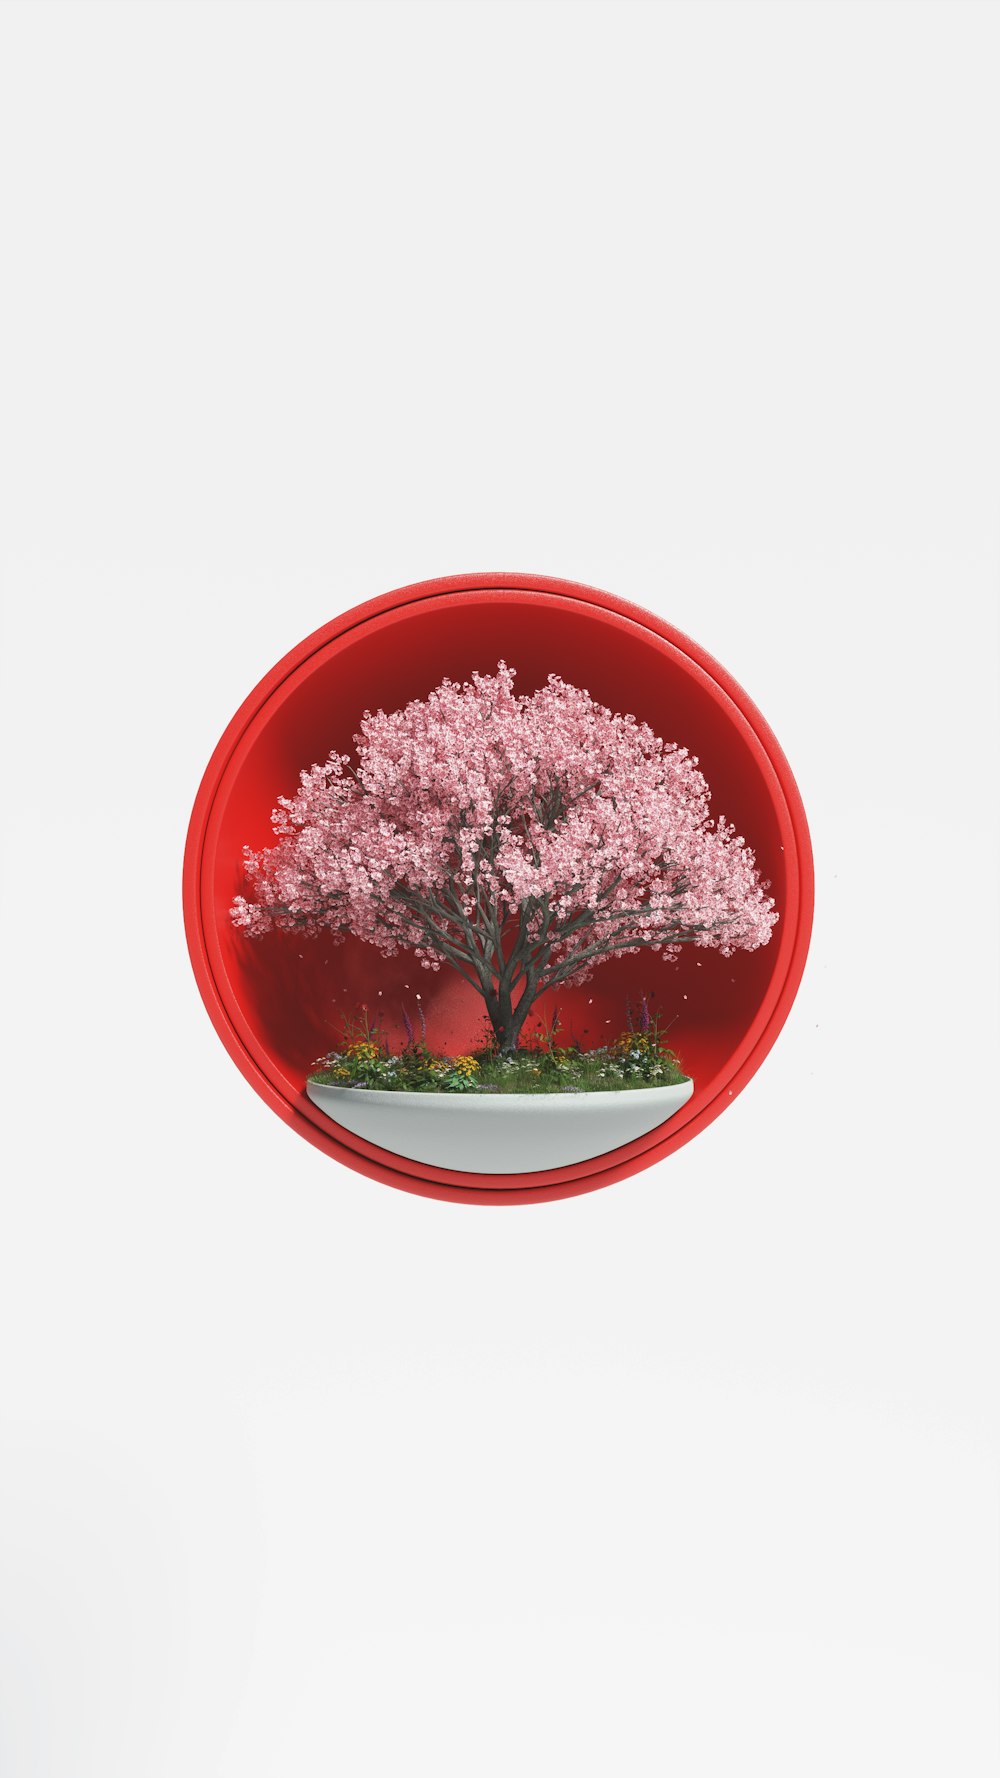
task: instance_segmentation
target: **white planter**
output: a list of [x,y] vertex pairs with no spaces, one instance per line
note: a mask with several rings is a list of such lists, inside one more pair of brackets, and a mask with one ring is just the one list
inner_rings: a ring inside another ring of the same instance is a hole
[[367,1141],[403,1157],[446,1169],[483,1174],[510,1174],[548,1170],[599,1157],[654,1130],[683,1106],[693,1094],[694,1083],[689,1080],[676,1085],[619,1091],[546,1094],[467,1094],[387,1092],[307,1082],[307,1097],[333,1121]]

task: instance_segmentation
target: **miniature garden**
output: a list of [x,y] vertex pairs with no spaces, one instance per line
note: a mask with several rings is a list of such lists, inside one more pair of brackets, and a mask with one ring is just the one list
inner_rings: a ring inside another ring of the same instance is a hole
[[445,1054],[429,1045],[420,1007],[401,1007],[404,1040],[395,1042],[364,1009],[339,1032],[310,1075],[310,1084],[335,1090],[467,1096],[621,1093],[676,1085],[688,1079],[668,1039],[676,1024],[650,1009],[653,990],[623,1007],[619,1031],[602,1044],[588,1044],[553,1011],[547,1025],[540,1013],[559,989],[575,989],[611,958],[649,953],[652,971],[676,958],[686,945],[730,955],[767,945],[778,916],[749,844],[724,818],[710,813],[710,790],[694,756],[631,715],[614,713],[553,673],[535,692],[518,694],[513,670],[501,661],[494,672],[440,685],[396,711],[365,712],[351,753],[338,751],[301,771],[297,793],[280,797],[272,818],[277,845],[244,850],[245,884],[230,908],[234,929],[255,940],[276,932],[360,939],[384,957],[408,954],[427,972],[452,971],[482,1003],[483,1038],[465,1054]]

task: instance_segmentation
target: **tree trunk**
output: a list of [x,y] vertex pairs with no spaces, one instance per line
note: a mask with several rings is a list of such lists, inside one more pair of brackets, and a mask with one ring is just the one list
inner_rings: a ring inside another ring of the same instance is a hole
[[497,990],[485,996],[487,1009],[499,1052],[507,1056],[516,1052],[522,1028],[533,1003],[535,996],[525,991],[515,1008],[509,989],[502,985]]

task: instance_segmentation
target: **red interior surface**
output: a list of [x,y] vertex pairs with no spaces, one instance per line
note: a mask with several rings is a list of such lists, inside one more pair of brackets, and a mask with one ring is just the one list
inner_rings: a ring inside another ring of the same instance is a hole
[[[393,1043],[401,1040],[404,1004],[415,1024],[418,994],[432,1045],[455,1053],[472,1048],[485,1036],[482,1002],[452,971],[429,972],[408,958],[384,959],[368,945],[274,933],[255,941],[233,928],[228,914],[232,899],[243,888],[242,849],[273,841],[270,814],[278,795],[294,793],[300,770],[336,750],[348,752],[365,708],[393,709],[430,691],[445,676],[460,680],[505,660],[516,669],[518,690],[531,691],[555,671],[616,711],[629,711],[695,754],[712,790],[712,811],[733,821],[754,849],[782,917],[767,948],[726,958],[688,946],[674,964],[647,952],[606,962],[585,985],[557,992],[560,1028],[590,1048],[619,1032],[627,1004],[645,996],[670,1024],[670,1039],[696,1083],[696,1095],[670,1130],[694,1122],[741,1066],[788,974],[792,952],[804,957],[796,837],[773,757],[755,726],[700,657],[642,622],[644,615],[607,598],[593,605],[565,591],[506,586],[450,590],[381,608],[304,655],[261,701],[229,753],[207,812],[199,891],[205,948],[226,1014],[251,1060],[282,1097],[321,1132],[326,1119],[303,1097],[304,1078],[315,1059],[339,1040],[342,1015],[368,1006]],[[544,1183],[565,1191],[588,1189],[570,1170],[503,1181],[444,1174],[384,1155],[411,1175],[410,1189],[425,1189],[432,1181],[510,1190]],[[362,1165],[383,1153],[337,1131]],[[624,1163],[650,1149],[652,1137],[617,1153]],[[542,1001],[537,1013],[551,1018],[554,1003]]]

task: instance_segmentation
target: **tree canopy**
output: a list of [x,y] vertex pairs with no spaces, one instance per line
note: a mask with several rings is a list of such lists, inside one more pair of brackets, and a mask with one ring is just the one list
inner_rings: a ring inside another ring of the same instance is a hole
[[766,945],[778,917],[749,845],[725,820],[710,815],[708,784],[685,747],[665,741],[632,715],[615,714],[554,674],[535,693],[516,694],[514,670],[501,661],[493,675],[476,673],[462,685],[446,679],[428,695],[392,713],[366,711],[355,739],[356,758],[337,752],[302,772],[296,795],[280,798],[272,817],[277,844],[261,851],[244,850],[248,894],[233,901],[233,922],[254,937],[275,929],[357,935],[387,956],[408,949],[429,969],[452,968],[482,995],[500,1047],[512,1050],[532,1003],[551,987],[584,981],[605,959],[646,948],[670,958],[683,943],[715,948],[725,954]]

